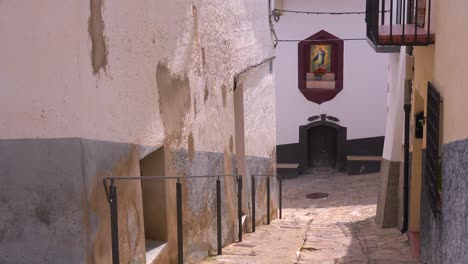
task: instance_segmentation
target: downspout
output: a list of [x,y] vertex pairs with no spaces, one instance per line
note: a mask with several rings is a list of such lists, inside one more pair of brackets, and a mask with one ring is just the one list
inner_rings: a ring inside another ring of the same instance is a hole
[[[411,101],[412,85],[413,73],[410,78],[408,75],[405,79],[405,87],[404,110],[404,147],[404,170],[403,193],[403,221],[401,229],[401,233],[406,233],[408,230],[409,206],[409,168],[410,170],[409,161],[409,147],[410,125]],[[413,54],[413,47],[407,47],[407,55],[412,56]],[[410,68],[410,71],[407,70],[406,72],[413,72],[415,70]],[[413,65],[412,63],[408,64],[407,62],[406,66]]]

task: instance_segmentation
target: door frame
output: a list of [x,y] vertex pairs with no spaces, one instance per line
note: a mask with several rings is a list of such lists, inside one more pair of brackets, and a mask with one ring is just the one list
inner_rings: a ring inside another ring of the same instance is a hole
[[299,127],[299,140],[300,160],[300,165],[303,170],[308,168],[309,153],[308,148],[308,131],[313,128],[319,126],[326,126],[334,128],[336,131],[337,140],[336,143],[336,171],[346,171],[346,150],[347,132],[347,128],[339,125],[326,119],[326,115],[321,115],[321,120],[314,121],[308,124]]
[[[314,164],[319,160],[314,160],[314,158],[319,159],[323,166],[332,168],[336,167],[337,157],[336,149],[337,143],[337,133],[336,129],[329,126],[316,126],[307,130],[308,136],[308,167],[315,167]],[[326,148],[329,152],[326,159],[319,151],[321,147],[317,146],[319,145]],[[331,138],[328,138],[334,142],[329,141],[324,138],[317,138],[323,136]],[[323,144],[320,142],[323,141]]]

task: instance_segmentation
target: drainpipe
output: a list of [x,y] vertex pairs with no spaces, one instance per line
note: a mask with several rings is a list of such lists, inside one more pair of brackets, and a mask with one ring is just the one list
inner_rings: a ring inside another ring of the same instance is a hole
[[[404,110],[404,124],[404,171],[403,194],[403,221],[401,229],[401,233],[406,233],[408,230],[409,206],[409,168],[410,170],[409,161],[409,147],[410,125],[411,99],[413,74],[411,74],[405,78],[405,87]],[[407,47],[407,55],[412,57],[413,53],[413,47]],[[407,69],[406,73],[407,72],[413,73],[414,69]],[[406,66],[413,67],[413,63],[407,63]],[[407,62],[409,58],[408,57]]]

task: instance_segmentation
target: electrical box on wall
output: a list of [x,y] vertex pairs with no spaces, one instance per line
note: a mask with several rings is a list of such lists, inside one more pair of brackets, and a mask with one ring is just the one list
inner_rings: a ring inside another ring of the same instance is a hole
[[424,120],[424,114],[425,113],[421,112],[417,114],[416,113],[415,120],[415,138],[423,138],[423,134]]

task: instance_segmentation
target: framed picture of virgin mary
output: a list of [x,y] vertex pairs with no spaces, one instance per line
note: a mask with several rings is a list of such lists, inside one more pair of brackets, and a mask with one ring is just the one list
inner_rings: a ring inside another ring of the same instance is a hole
[[326,72],[331,72],[331,66],[332,50],[331,45],[311,45],[310,48],[310,72],[313,72],[320,68],[325,69],[326,69]]

